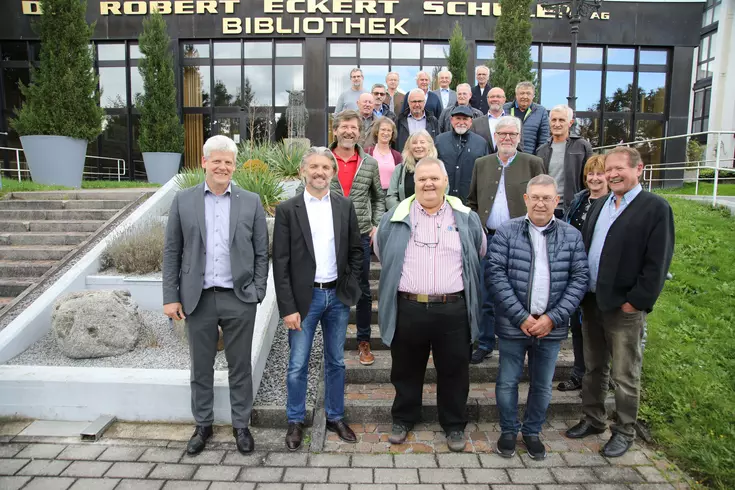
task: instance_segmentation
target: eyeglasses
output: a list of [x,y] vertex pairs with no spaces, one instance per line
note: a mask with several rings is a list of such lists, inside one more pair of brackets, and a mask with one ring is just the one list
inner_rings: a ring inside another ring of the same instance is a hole
[[418,222],[414,225],[413,234],[412,232],[414,243],[419,247],[424,247],[432,249],[437,248],[439,242],[437,233],[437,242],[423,242],[417,239]]
[[410,104],[424,103],[426,101],[422,99],[423,100],[417,100],[409,101]]
[[501,139],[505,139],[508,138],[512,139],[518,137],[520,133],[514,132],[496,132],[495,135]]
[[555,198],[554,196],[542,196],[530,195],[529,197],[530,201],[535,203],[542,202],[546,204],[550,204]]
[[372,96],[384,96],[387,94],[384,92],[373,92]]

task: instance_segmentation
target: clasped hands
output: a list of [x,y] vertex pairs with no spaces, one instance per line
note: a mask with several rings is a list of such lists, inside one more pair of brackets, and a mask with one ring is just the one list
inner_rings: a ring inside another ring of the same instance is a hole
[[537,338],[542,338],[546,336],[550,333],[554,326],[552,321],[548,315],[544,314],[537,319],[530,314],[521,325],[521,329],[527,337],[533,336]]

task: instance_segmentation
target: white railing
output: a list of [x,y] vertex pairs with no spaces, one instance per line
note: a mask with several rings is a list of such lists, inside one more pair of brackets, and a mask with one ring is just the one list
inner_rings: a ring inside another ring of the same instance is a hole
[[[733,170],[733,159],[723,158],[721,140],[723,135],[735,136],[735,131],[708,131],[667,137],[648,139],[598,147],[594,147],[592,151],[605,153],[606,150],[619,146],[630,146],[634,147],[659,142],[684,139],[688,141],[690,137],[715,135],[714,158],[707,158],[707,149],[710,145],[705,148],[705,159],[696,161],[670,162],[655,164],[648,164],[644,166],[642,178],[644,185],[647,184],[648,190],[651,191],[653,182],[675,181],[680,182],[695,182],[695,195],[699,195],[700,171],[706,169],[712,169],[714,174],[713,181],[712,206],[717,206],[718,188],[720,181],[735,181],[735,177],[720,177],[720,170]],[[687,176],[686,173],[681,177],[656,177],[654,172],[668,171],[673,170],[695,172],[695,176]]]
[[[83,171],[83,175],[93,175],[107,177],[117,178],[117,181],[121,181],[122,176],[126,175],[127,169],[125,160],[120,158],[108,157],[103,157],[92,155],[85,155],[85,158],[112,161],[116,162],[116,174],[109,172]],[[0,151],[7,150],[15,152],[15,156],[16,168],[8,168],[0,167],[0,171],[9,171],[17,173],[17,180],[20,182],[24,173],[30,173],[29,169],[23,168],[21,166],[20,153],[23,152],[23,148],[8,147],[0,147]]]

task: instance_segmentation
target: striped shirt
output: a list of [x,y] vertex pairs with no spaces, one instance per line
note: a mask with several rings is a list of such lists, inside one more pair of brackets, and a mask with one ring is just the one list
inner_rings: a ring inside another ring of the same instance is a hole
[[415,199],[410,208],[411,236],[406,249],[402,273],[398,290],[406,293],[437,295],[454,293],[464,290],[463,280],[462,251],[461,243],[452,208],[446,201],[434,215],[429,215]]

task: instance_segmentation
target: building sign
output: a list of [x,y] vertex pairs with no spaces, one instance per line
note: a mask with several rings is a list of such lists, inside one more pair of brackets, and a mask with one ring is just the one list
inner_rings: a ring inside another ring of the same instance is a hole
[[[262,8],[256,14],[238,0],[99,0],[99,13],[100,17],[113,16],[143,16],[155,11],[168,15],[217,16],[221,18],[222,34],[229,35],[251,34],[256,35],[291,34],[316,35],[320,34],[337,35],[374,35],[409,36],[411,25],[411,16],[402,15],[397,11],[401,3],[412,4],[419,0],[261,0]],[[428,16],[497,17],[501,15],[500,3],[487,1],[466,1],[424,0],[421,13]],[[40,0],[22,0],[22,12],[27,15],[40,15],[41,11]],[[549,12],[538,4],[530,17],[545,19],[560,18],[564,15]],[[589,17],[593,20],[610,20],[609,12],[593,12]]]

